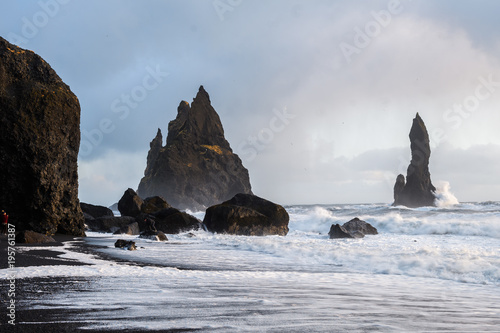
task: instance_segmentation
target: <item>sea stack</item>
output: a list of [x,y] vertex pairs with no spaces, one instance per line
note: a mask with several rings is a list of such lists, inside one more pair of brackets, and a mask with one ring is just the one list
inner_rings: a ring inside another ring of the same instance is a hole
[[406,183],[403,175],[398,175],[394,188],[394,205],[401,205],[409,207],[435,206],[435,193],[436,189],[431,182],[429,169],[428,169],[430,154],[429,136],[425,124],[417,112],[412,125],[409,136],[411,145],[411,154],[412,158],[407,170]]
[[168,126],[168,134],[165,147],[162,143],[162,134],[160,128],[151,143],[144,176],[140,182],[137,193],[143,198],[154,196],[162,196],[172,206],[181,209],[201,210],[218,203],[228,200],[238,193],[252,194],[248,171],[243,165],[241,160],[232,150],[228,142],[225,138],[222,122],[212,105],[208,94],[201,85],[199,90],[191,105],[185,101],[181,101],[176,119],[170,122]]
[[11,44],[0,36],[0,207],[10,215],[9,219],[16,227],[16,232],[30,230],[48,235],[58,232],[79,236],[84,236],[84,219],[78,199],[78,185],[77,162],[80,140],[80,107],[78,99],[50,66],[39,56],[31,51],[25,50]]

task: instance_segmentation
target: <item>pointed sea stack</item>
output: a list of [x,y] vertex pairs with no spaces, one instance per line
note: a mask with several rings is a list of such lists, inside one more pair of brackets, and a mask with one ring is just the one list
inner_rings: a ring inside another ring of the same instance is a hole
[[208,94],[201,85],[199,90],[191,105],[185,101],[181,101],[176,119],[169,123],[166,146],[162,146],[162,135],[160,129],[150,145],[145,173],[138,187],[138,194],[143,198],[154,196],[161,196],[174,207],[182,209],[200,210],[218,203],[228,200],[238,193],[252,194],[248,171],[243,165],[241,160],[232,150],[224,135],[224,131],[219,116],[211,105]]
[[32,230],[39,233],[50,235],[57,232],[79,236],[84,236],[84,219],[78,198],[77,158],[80,144],[80,106],[77,98],[51,67],[39,56],[31,51],[25,50],[11,44],[0,36],[0,208],[6,211],[9,216],[9,222],[15,224],[17,232]]
[[436,189],[432,184],[428,167],[430,155],[430,149],[428,132],[418,112],[413,120],[413,124],[409,134],[411,145],[411,152],[412,158],[407,170],[406,183],[403,175],[398,175],[394,188],[394,205],[401,205],[409,207],[435,206],[435,193]]

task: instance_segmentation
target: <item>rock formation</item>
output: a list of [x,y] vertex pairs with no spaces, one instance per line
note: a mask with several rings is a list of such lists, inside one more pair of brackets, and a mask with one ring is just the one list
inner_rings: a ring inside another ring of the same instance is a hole
[[288,228],[289,216],[285,209],[281,206],[251,194],[237,194],[232,199],[217,205],[208,208],[203,222],[209,231],[213,232],[252,236],[275,235],[280,235],[285,236],[288,232]]
[[89,204],[81,202],[80,206],[84,214],[88,214],[89,215],[95,219],[100,217],[107,216],[113,217],[114,215],[111,209],[108,208],[103,206]]
[[344,227],[339,224],[332,224],[331,229],[330,227],[329,235],[330,239],[350,238],[361,238],[356,236],[349,233]]
[[113,233],[116,234],[120,234],[135,235],[139,235],[140,233],[139,224],[136,222],[135,222],[123,227]]
[[191,105],[184,101],[179,104],[177,118],[169,123],[166,146],[162,146],[162,135],[160,129],[151,143],[144,176],[139,184],[138,193],[142,198],[158,195],[164,197],[171,205],[180,209],[199,210],[229,199],[237,193],[252,193],[247,169],[242,165],[242,161],[232,150],[224,135],[224,131],[219,116],[211,105],[209,95],[201,86]]
[[137,250],[135,243],[135,242],[122,239],[119,239],[115,242],[114,246],[118,248],[121,248],[127,250],[134,251],[132,250]]
[[118,203],[118,208],[120,212],[121,216],[129,216],[134,218],[140,214],[143,203],[143,201],[133,189],[129,188],[124,193],[122,197]]
[[345,223],[341,226],[337,224],[332,225],[329,232],[330,239],[341,238],[362,238],[366,235],[374,235],[378,234],[377,229],[370,224],[356,217],[353,219]]
[[132,224],[136,222],[135,218],[126,216],[116,217],[104,216],[91,220],[86,220],[86,223],[90,230],[94,231],[103,232],[109,232],[113,233]]
[[411,153],[412,158],[407,170],[406,183],[403,175],[398,175],[394,189],[394,205],[402,205],[410,207],[435,206],[434,202],[436,198],[435,193],[436,189],[432,184],[428,167],[430,155],[430,149],[428,132],[422,119],[417,112],[410,131]]
[[16,243],[33,244],[53,243],[57,242],[51,237],[44,234],[39,233],[31,231],[31,230],[20,231],[16,236],[15,241]]
[[77,157],[80,143],[80,106],[77,98],[49,65],[42,58],[31,51],[25,50],[11,44],[0,36],[0,185],[0,205],[10,216],[10,221],[16,225],[16,231],[31,230],[45,234],[61,233],[84,236],[84,218],[79,204],[78,195]]
[[154,213],[153,217],[155,221],[155,225],[156,229],[165,233],[170,234],[177,234],[182,232],[186,232],[192,230],[196,230],[203,229],[203,226],[200,220],[199,220],[193,216],[179,210],[171,207],[172,208],[166,208]]
[[[138,195],[134,190],[127,189],[119,202],[119,207],[122,217],[128,216],[138,222],[138,225],[141,232],[151,229],[153,225],[154,232],[158,231],[170,234],[175,234],[187,231],[203,228],[202,222],[195,217],[170,206],[163,198],[159,196],[149,197],[143,200]],[[90,222],[90,225],[95,226],[102,229],[99,219],[94,222]],[[119,225],[120,229],[125,226]]]

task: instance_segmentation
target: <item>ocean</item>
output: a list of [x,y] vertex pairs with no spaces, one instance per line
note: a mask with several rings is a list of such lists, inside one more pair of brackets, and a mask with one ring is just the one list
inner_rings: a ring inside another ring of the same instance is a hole
[[[200,230],[176,235],[167,235],[170,241],[163,243],[127,236],[88,232],[86,239],[67,242],[61,250],[60,258],[77,259],[89,264],[84,266],[37,266],[16,269],[16,278],[85,278],[86,287],[30,298],[29,307],[36,309],[74,309],[75,318],[64,318],[64,322],[78,320],[85,329],[174,330],[218,332],[455,332],[500,332],[500,202],[462,203],[449,204],[442,202],[440,206],[411,209],[383,204],[329,205],[303,205],[285,206],[290,216],[289,233],[286,237],[276,236],[255,237],[214,234]],[[329,239],[328,232],[332,224],[343,224],[356,216],[378,228],[379,235],[368,235],[361,239]],[[117,238],[133,239],[138,247],[137,252],[113,248]],[[83,241],[95,247],[94,252],[76,251],[76,243]],[[6,278],[7,270],[0,270],[0,278]],[[204,212],[192,213],[202,220]],[[18,246],[19,251],[37,249]]]

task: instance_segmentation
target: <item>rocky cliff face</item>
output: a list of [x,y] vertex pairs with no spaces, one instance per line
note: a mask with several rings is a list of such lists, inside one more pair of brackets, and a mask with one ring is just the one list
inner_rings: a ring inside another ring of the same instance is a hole
[[145,174],[139,185],[138,194],[143,198],[156,195],[164,197],[172,206],[182,209],[188,208],[198,210],[229,199],[238,193],[251,193],[251,188],[248,171],[242,164],[241,160],[232,150],[224,135],[224,131],[219,116],[211,105],[209,96],[202,85],[191,105],[184,101],[179,104],[177,118],[169,123],[166,146],[162,147],[162,135],[160,129],[150,145]]
[[51,234],[58,232],[80,236],[84,234],[84,217],[79,205],[78,194],[77,157],[80,143],[80,107],[78,99],[45,61],[33,52],[16,47],[0,37],[0,205],[10,216],[9,220],[16,224],[16,231],[31,230],[45,234]]
[[406,183],[403,175],[398,175],[394,189],[394,205],[402,205],[410,207],[434,206],[436,188],[432,184],[428,167],[429,163],[430,153],[429,136],[425,125],[418,112],[413,120],[412,127],[409,134],[411,145],[411,154],[412,158],[407,170]]

